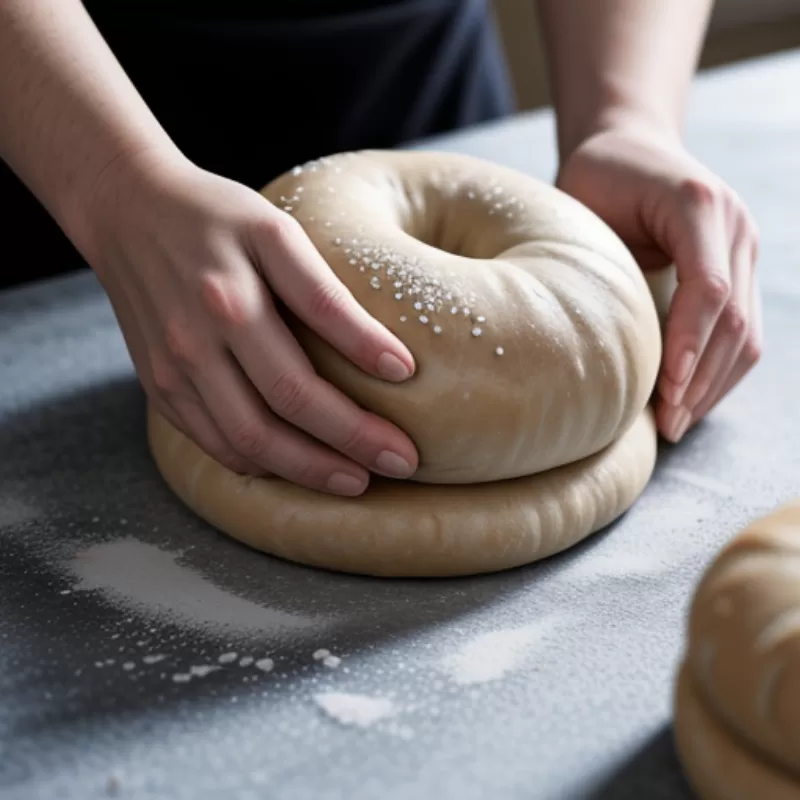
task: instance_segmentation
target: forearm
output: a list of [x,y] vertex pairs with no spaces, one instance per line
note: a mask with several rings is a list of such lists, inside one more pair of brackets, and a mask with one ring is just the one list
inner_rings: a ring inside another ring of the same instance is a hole
[[713,0],[538,0],[539,13],[549,61],[553,99],[558,121],[559,148],[562,160],[586,137],[619,119],[638,119],[676,134],[680,132],[688,89],[695,71]]
[[78,0],[3,0],[0,4],[0,155],[39,199],[69,236],[80,236],[82,209],[100,175],[116,160],[150,148],[176,149],[145,105]]

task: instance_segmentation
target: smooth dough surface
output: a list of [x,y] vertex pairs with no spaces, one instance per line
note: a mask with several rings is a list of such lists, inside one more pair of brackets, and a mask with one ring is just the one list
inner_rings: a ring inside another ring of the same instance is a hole
[[[684,672],[691,687],[677,694],[676,717],[701,714],[698,710],[688,711],[681,704],[701,704],[703,720],[696,731],[707,728],[726,756],[693,764],[699,757],[685,742],[700,736],[684,720],[684,757],[688,773],[699,772],[708,797],[731,797],[800,798],[800,500],[793,500],[755,520],[725,546],[705,572],[694,595],[690,610]],[[748,776],[741,779],[758,781],[758,792],[731,794],[732,769]]]
[[633,504],[648,482],[656,459],[655,423],[651,411],[645,410],[626,433],[602,452],[544,474],[479,485],[432,485],[376,480],[361,498],[347,498],[312,492],[277,478],[254,479],[236,474],[211,459],[160,415],[150,412],[149,440],[159,469],[176,495],[208,522],[242,542],[288,560],[328,569],[387,577],[429,577],[477,574],[519,566],[564,550],[615,519]]
[[403,384],[390,384],[364,374],[286,311],[287,321],[318,373],[367,409],[394,422],[409,435],[421,454],[418,471],[409,482],[376,481],[363,497],[350,500],[302,489],[279,480],[240,478],[214,463],[151,410],[149,432],[151,448],[162,475],[186,504],[221,530],[264,551],[321,567],[383,575],[448,575],[490,571],[526,563],[565,548],[613,521],[635,501],[649,480],[655,461],[656,431],[648,404],[662,356],[659,316],[648,284],[627,248],[597,216],[565,194],[526,175],[480,159],[447,153],[362,151],[319,159],[280,176],[263,190],[264,197],[295,218],[358,303],[408,345],[416,361],[416,374]]

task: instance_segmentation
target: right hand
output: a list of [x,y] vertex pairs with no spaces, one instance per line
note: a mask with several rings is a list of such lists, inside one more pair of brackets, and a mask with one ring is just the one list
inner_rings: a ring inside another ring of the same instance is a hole
[[273,474],[308,488],[349,496],[360,495],[368,485],[370,471],[390,477],[409,477],[416,469],[418,457],[412,441],[392,423],[364,410],[316,374],[307,357],[275,309],[274,293],[298,318],[364,371],[386,380],[401,381],[413,374],[414,362],[408,349],[360,306],[322,258],[299,224],[256,192],[172,155],[149,154],[115,161],[99,178],[82,213],[82,229],[76,243],[108,294],[140,381],[156,409],[215,459],[238,473]]

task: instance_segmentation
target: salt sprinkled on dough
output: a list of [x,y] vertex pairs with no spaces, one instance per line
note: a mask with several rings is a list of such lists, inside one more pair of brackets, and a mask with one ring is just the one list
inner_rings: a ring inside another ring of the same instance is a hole
[[[474,307],[479,301],[474,291],[462,296],[448,289],[440,278],[431,276],[419,258],[406,256],[379,242],[370,241],[362,237],[345,240],[340,234],[331,239],[334,246],[342,249],[348,263],[362,273],[369,275],[368,282],[372,289],[378,291],[386,287],[397,302],[410,302],[418,323],[427,326],[437,336],[446,335],[444,326],[437,321],[436,315],[449,312],[453,316],[460,315],[470,327],[473,339],[482,336],[487,319],[485,315],[474,312]],[[358,157],[354,152],[313,159],[294,167],[290,172],[298,181],[288,193],[279,197],[279,202],[285,211],[293,213],[297,210],[302,188],[299,183],[305,173],[331,169],[337,173],[342,173],[341,162]],[[515,216],[513,212],[524,208],[524,204],[515,197],[505,198],[505,190],[494,182],[480,197],[490,216],[503,211],[508,218]],[[475,200],[477,196],[466,176],[462,176],[457,180],[450,180],[449,190]],[[440,179],[432,175],[431,180],[434,186],[440,185]],[[398,316],[401,322],[407,321],[408,316],[404,313]],[[495,355],[503,355],[502,348],[495,348]],[[326,220],[325,227],[331,227],[332,223]],[[328,186],[328,191],[332,192],[334,187]],[[314,217],[308,217],[310,223]]]
[[334,692],[314,694],[314,699],[324,712],[341,724],[363,728],[367,728],[379,721],[394,716],[396,712],[394,705],[391,700],[363,695]]
[[197,572],[177,563],[178,556],[147,543],[129,537],[111,542],[96,544],[77,554],[67,562],[66,567],[74,575],[73,591],[101,591],[109,600],[144,612],[155,618],[184,623],[195,628],[233,630],[245,633],[275,633],[308,628],[320,624],[320,620],[304,617],[265,607],[225,591]]
[[230,652],[222,654],[218,657],[219,663],[224,664],[228,664],[232,663],[236,661],[238,656],[236,652]]
[[274,667],[274,661],[270,658],[263,658],[256,661],[254,665],[258,669],[264,672],[270,672]]
[[441,665],[455,683],[462,685],[479,684],[502,678],[508,673],[520,667],[534,645],[554,626],[555,620],[548,618],[544,620],[514,629],[507,629],[480,634],[464,644],[454,653],[450,654],[444,658]]
[[166,656],[162,654],[153,654],[142,657],[142,661],[146,664],[151,665],[160,662],[166,658]]

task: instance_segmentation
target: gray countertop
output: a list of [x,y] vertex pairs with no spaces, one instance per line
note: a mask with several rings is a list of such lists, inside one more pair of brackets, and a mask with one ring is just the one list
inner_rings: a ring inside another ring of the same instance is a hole
[[[328,574],[274,560],[230,541],[193,517],[164,487],[149,457],[143,431],[143,400],[108,303],[92,275],[85,274],[0,294],[0,798],[386,798],[637,798],[676,800],[689,797],[671,746],[670,707],[674,669],[681,652],[684,617],[694,583],[722,543],[755,515],[800,492],[800,432],[796,420],[800,345],[800,53],[707,74],[696,83],[686,132],[692,149],[741,193],[760,223],[767,351],[756,372],[677,448],[663,447],[655,477],[640,501],[618,524],[560,557],[500,575],[444,581],[385,581]],[[532,115],[434,142],[435,146],[490,157],[549,180],[555,167],[551,117]]]

